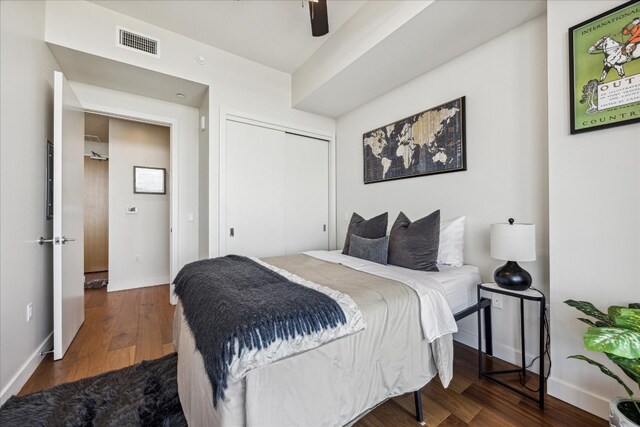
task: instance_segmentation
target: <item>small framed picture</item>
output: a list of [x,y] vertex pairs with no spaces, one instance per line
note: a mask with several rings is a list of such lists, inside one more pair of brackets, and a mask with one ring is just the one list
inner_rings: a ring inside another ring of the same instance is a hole
[[166,194],[166,168],[161,168],[134,166],[134,177],[133,181],[134,185],[134,194]]

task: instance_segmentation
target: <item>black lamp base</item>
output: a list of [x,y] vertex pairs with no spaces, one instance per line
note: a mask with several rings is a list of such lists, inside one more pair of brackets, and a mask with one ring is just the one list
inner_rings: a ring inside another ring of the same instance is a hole
[[508,261],[505,265],[497,269],[494,273],[494,279],[497,285],[503,288],[511,290],[526,290],[531,286],[532,282],[531,275],[514,261]]

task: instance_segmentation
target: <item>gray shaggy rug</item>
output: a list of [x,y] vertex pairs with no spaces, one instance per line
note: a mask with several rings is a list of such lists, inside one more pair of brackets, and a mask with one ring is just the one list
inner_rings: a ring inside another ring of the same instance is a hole
[[108,279],[96,279],[92,280],[84,281],[84,285],[85,289],[95,289],[100,288],[107,285],[108,283]]
[[176,366],[177,358],[174,353],[159,359],[144,362],[118,370],[70,383],[63,384],[22,397],[12,396],[0,409],[0,426],[175,426],[187,426],[181,407],[177,391]]

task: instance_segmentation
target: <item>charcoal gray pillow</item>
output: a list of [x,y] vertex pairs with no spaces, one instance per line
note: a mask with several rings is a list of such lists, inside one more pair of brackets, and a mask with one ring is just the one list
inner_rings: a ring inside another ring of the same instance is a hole
[[349,254],[347,255],[381,264],[387,264],[388,250],[389,237],[387,236],[375,239],[368,239],[356,235],[352,235],[350,241]]
[[437,260],[439,245],[440,221],[440,210],[436,211],[425,217],[413,222],[401,211],[391,229],[389,237],[389,244],[388,263],[410,269],[426,271],[439,271],[436,264]]
[[350,239],[352,235],[372,239],[385,237],[387,233],[388,213],[386,212],[368,220],[366,220],[356,213],[353,213],[347,232],[347,234],[343,248],[342,254],[348,255],[349,253]]

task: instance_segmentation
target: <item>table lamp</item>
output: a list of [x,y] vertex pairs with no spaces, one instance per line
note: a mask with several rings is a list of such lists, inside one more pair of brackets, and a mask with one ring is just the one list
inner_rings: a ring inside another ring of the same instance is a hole
[[513,218],[509,218],[508,223],[491,224],[490,233],[491,258],[507,261],[507,263],[495,271],[494,276],[494,280],[498,286],[511,290],[527,290],[531,285],[532,281],[531,276],[528,272],[518,265],[518,262],[536,261],[535,235],[535,224],[529,224],[515,223]]

